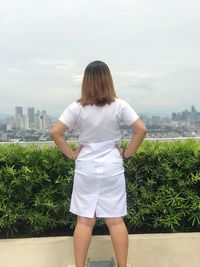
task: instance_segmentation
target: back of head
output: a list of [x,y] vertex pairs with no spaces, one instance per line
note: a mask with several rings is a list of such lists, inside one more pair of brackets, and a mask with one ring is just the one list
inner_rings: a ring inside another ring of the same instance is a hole
[[94,61],[87,65],[87,66],[84,72],[84,76],[83,78],[82,85],[81,98],[77,100],[84,106],[85,105],[94,104],[100,106],[102,106],[106,104],[109,104],[115,100],[116,94],[114,88],[112,77],[111,73],[108,67],[104,62],[100,61]]

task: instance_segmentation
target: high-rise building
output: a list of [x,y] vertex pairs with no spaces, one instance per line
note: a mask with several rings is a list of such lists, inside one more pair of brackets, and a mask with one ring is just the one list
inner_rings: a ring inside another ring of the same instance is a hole
[[152,124],[155,125],[160,125],[160,116],[152,116]]
[[34,107],[28,107],[28,116],[29,124],[29,128],[32,129],[34,128],[35,118],[35,112]]
[[40,112],[38,109],[37,112],[35,114],[35,121],[36,129],[39,129],[40,127]]
[[46,110],[42,110],[41,114],[46,116],[47,114]]
[[171,116],[172,120],[176,120],[176,113],[174,111],[172,114],[172,118]]
[[21,115],[19,116],[23,115],[23,107],[19,106],[16,106],[15,109],[15,116]]
[[40,130],[44,130],[45,128],[45,116],[44,115],[40,115],[40,118],[39,123],[40,121],[39,128]]
[[29,120],[30,122],[34,122],[34,113],[35,115],[34,107],[28,107],[28,114]]
[[196,111],[195,106],[192,106],[191,108],[191,112],[195,113]]
[[3,142],[7,141],[8,140],[7,133],[6,133],[2,131],[0,131],[0,141]]
[[195,108],[195,106],[192,106],[191,109],[191,121],[195,122],[196,121],[198,120],[198,113]]
[[28,107],[27,111],[27,115],[24,115],[23,112],[23,108],[18,106],[16,107],[15,108],[15,116],[13,125],[9,124],[8,128],[15,128],[29,130],[39,130],[44,131],[48,130],[49,124],[49,117],[47,114],[46,110],[42,110],[42,112],[41,113],[38,109],[36,113],[35,112],[35,108],[33,107]]
[[19,106],[16,106],[15,109],[15,127],[21,129],[23,120],[23,107]]
[[46,112],[43,112],[43,110],[39,117],[39,129],[43,131],[47,130],[49,125],[49,119],[47,114],[46,116]]

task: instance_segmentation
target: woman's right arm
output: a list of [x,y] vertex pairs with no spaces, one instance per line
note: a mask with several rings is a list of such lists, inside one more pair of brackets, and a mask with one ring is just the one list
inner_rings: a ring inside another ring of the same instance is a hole
[[68,127],[61,122],[59,121],[57,121],[53,126],[51,130],[51,136],[57,146],[62,153],[67,157],[71,159],[76,159],[80,151],[79,149],[75,151],[72,150],[69,145],[65,140],[63,136],[63,135],[68,129]]
[[139,147],[143,141],[147,132],[148,131],[146,127],[140,118],[139,118],[129,127],[131,127],[133,131],[133,135],[131,141],[128,146],[125,150],[124,153],[124,157],[127,158],[131,156]]

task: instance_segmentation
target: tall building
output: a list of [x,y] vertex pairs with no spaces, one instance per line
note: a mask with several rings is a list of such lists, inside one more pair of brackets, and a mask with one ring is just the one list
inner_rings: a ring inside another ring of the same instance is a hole
[[191,112],[195,113],[196,111],[195,106],[192,106],[191,108]]
[[15,109],[15,117],[19,115],[22,116],[23,114],[23,107],[19,106],[16,106]]
[[172,120],[176,120],[176,113],[174,111],[172,114],[172,118],[171,116]]
[[155,125],[160,125],[160,116],[152,116],[152,124]]
[[7,133],[5,133],[2,131],[0,131],[0,141],[3,142],[7,141],[8,140]]
[[35,121],[36,129],[39,129],[40,127],[40,112],[38,109],[37,112],[35,114]]
[[195,108],[195,106],[192,106],[191,109],[191,121],[195,122],[196,121],[198,120],[198,113]]
[[34,128],[35,118],[35,112],[34,107],[28,107],[28,115],[29,125],[29,129],[33,129]]
[[47,130],[48,128],[48,116],[46,111],[44,110],[40,113],[39,122],[39,129],[43,131]]
[[49,124],[49,116],[48,116],[46,111],[44,110],[43,109],[41,113],[38,109],[36,113],[35,112],[35,108],[33,107],[28,107],[27,111],[27,115],[24,115],[23,112],[23,108],[18,106],[19,107],[15,107],[15,116],[13,126],[10,122],[10,125],[8,125],[8,128],[15,128],[29,130],[39,130],[44,131],[48,130]]
[[15,109],[15,127],[21,129],[21,128],[23,124],[23,107],[19,106],[16,106]]
[[41,114],[42,112],[42,115],[45,115],[46,117],[47,113],[46,110],[42,110]]
[[45,130],[45,115],[40,115],[40,116],[39,124],[40,122],[39,126],[40,131],[41,130]]

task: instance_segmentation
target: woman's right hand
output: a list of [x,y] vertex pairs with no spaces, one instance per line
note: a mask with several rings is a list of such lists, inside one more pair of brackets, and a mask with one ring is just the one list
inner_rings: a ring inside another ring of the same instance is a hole
[[84,145],[80,145],[75,151],[71,151],[74,152],[72,154],[72,158],[70,159],[75,160],[76,160],[80,152]]

